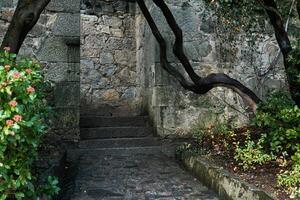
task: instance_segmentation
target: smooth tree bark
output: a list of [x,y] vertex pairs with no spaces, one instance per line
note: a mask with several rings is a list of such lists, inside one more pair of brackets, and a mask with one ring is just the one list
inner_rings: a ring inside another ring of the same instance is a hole
[[5,49],[3,48],[8,47],[10,48],[10,52],[18,54],[19,51],[27,35],[37,22],[42,12],[51,0],[19,0],[16,8],[11,22],[5,35],[2,43],[0,49]]
[[161,10],[176,38],[173,48],[173,53],[180,61],[192,82],[188,81],[179,71],[168,62],[167,55],[166,53],[167,49],[166,43],[160,32],[149,11],[145,4],[144,0],[136,0],[143,14],[151,29],[153,34],[158,42],[160,47],[160,61],[163,68],[174,77],[175,77],[184,88],[198,94],[204,94],[216,87],[225,87],[231,89],[240,95],[246,104],[255,112],[258,104],[260,100],[254,92],[237,80],[231,78],[227,75],[222,73],[214,73],[210,74],[205,77],[201,77],[195,72],[190,63],[187,57],[184,52],[183,41],[183,36],[181,28],[178,25],[172,13],[164,1],[165,0],[152,0]]
[[[276,39],[280,49],[283,56],[284,64],[288,82],[292,98],[299,107],[300,105],[300,84],[298,80],[297,81],[299,74],[300,76],[300,64],[295,64],[288,59],[292,56],[292,51],[293,49],[287,32],[285,29],[283,20],[278,9],[275,1],[273,0],[261,0],[263,6],[269,18],[270,22],[273,27],[275,34]],[[299,15],[299,12],[300,0],[297,0],[297,11]],[[300,20],[300,15],[299,18]]]

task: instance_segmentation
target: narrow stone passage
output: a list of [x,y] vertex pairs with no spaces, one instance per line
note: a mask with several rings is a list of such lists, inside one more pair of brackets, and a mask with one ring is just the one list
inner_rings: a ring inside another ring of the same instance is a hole
[[122,118],[98,117],[93,117],[93,120],[87,118],[81,120],[81,132],[82,140],[77,151],[80,155],[78,161],[78,169],[75,181],[75,190],[71,199],[76,200],[96,200],[100,199],[107,200],[186,200],[217,200],[216,195],[200,183],[200,182],[187,172],[181,168],[174,158],[168,156],[162,152],[162,145],[160,141],[151,135],[151,129],[148,125],[146,117]]

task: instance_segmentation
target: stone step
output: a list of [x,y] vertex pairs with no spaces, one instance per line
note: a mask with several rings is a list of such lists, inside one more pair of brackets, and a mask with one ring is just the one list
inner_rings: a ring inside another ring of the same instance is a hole
[[83,149],[86,148],[117,148],[136,147],[142,147],[155,146],[159,146],[161,145],[161,141],[160,143],[157,138],[151,137],[144,137],[142,138],[122,138],[104,139],[100,139],[84,140],[79,143],[79,148]]
[[146,116],[123,117],[119,117],[99,116],[82,116],[80,120],[80,127],[83,128],[105,127],[119,127],[123,126],[130,127],[128,126],[137,127],[148,126],[148,117]]
[[97,139],[116,138],[123,138],[130,137],[128,138],[137,137],[144,137],[149,136],[152,132],[151,128],[143,127],[99,127],[97,128],[81,128],[80,133],[80,137],[82,140],[93,139]]
[[88,148],[78,149],[68,150],[67,153],[67,157],[68,161],[74,161],[78,162],[78,161],[83,159],[88,160],[94,160],[100,157],[108,156],[124,156],[128,155],[132,156],[139,155],[155,155],[162,153],[169,157],[173,157],[175,154],[175,146],[173,145],[167,144],[169,145],[155,146],[138,147],[112,148]]

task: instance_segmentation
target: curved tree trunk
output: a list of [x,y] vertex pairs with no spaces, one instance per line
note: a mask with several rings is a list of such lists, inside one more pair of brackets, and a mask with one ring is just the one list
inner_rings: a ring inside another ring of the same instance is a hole
[[14,53],[18,53],[21,46],[30,30],[32,29],[37,22],[39,18],[42,11],[43,11],[50,1],[51,0],[19,0],[15,11],[11,22],[6,33],[4,38],[0,49],[2,49],[6,47],[10,47],[10,52]]
[[150,27],[154,35],[160,46],[160,60],[163,68],[178,80],[184,88],[192,91],[198,94],[204,94],[216,87],[224,87],[229,88],[238,93],[242,98],[247,105],[251,107],[254,112],[256,111],[257,105],[261,100],[251,90],[235,79],[231,78],[227,75],[220,73],[215,74],[210,74],[203,78],[196,74],[183,50],[183,44],[182,31],[179,27],[173,15],[163,0],[153,0],[156,5],[160,8],[163,13],[176,38],[175,43],[173,47],[173,52],[182,64],[185,70],[189,76],[193,83],[188,82],[180,72],[169,64],[166,54],[166,43],[160,32],[157,27],[150,13],[145,4],[144,0],[137,0],[138,4]]

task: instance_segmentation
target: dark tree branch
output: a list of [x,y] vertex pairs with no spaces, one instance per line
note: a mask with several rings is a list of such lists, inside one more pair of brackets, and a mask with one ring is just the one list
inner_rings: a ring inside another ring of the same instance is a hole
[[9,47],[11,52],[16,54],[18,53],[21,46],[30,30],[32,29],[37,22],[39,18],[42,11],[43,11],[50,1],[51,0],[19,0],[15,11],[11,22],[6,33],[4,38],[0,49],[3,49],[5,47]]
[[298,15],[299,21],[300,19],[300,0],[297,0],[296,7]]
[[[239,94],[246,103],[255,111],[257,104],[260,100],[250,89],[246,87],[237,80],[233,79],[226,75],[221,73],[215,74],[211,74],[206,77],[202,78],[196,74],[184,52],[182,31],[179,27],[173,15],[163,0],[154,0],[154,2],[162,11],[167,21],[173,32],[176,37],[175,43],[173,47],[173,52],[175,55],[183,65],[185,70],[191,79],[195,84],[190,88],[184,88],[189,89],[198,94],[204,94],[216,87],[220,86],[232,89]],[[143,0],[137,0],[138,3],[152,31],[160,46],[161,54],[161,59],[162,65],[166,70],[166,65],[169,65],[166,56],[166,44],[157,27]],[[177,75],[183,76],[177,70]]]
[[163,0],[153,0],[153,1],[162,11],[169,25],[173,32],[176,37],[175,42],[173,48],[173,52],[174,54],[179,60],[183,65],[186,71],[194,83],[198,82],[201,78],[196,74],[191,65],[188,58],[187,57],[184,53],[183,40],[183,35],[182,31],[177,24],[177,23],[173,15]]
[[[290,90],[292,98],[299,107],[300,105],[300,85],[297,81],[297,77],[300,73],[300,65],[298,64],[294,64],[289,61],[289,57],[291,56],[292,48],[287,32],[285,29],[283,20],[279,12],[275,1],[273,0],[261,0],[263,6],[270,20],[270,22],[273,27],[275,34],[276,39],[280,49],[283,55],[285,69]],[[297,0],[297,10],[299,5],[299,0]]]
[[289,54],[292,49],[288,35],[285,29],[283,20],[277,8],[277,6],[274,0],[263,0],[263,7],[264,7],[272,25],[274,29],[276,38],[282,53],[283,53],[283,56],[287,58]]
[[168,62],[167,57],[167,45],[159,30],[154,21],[152,17],[143,0],[138,0],[137,2],[141,10],[147,21],[154,36],[158,42],[160,47],[160,61],[163,68],[170,74],[177,79],[182,86],[186,89],[196,92],[196,86],[192,83],[186,80],[184,76],[175,68]]

